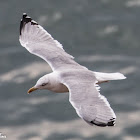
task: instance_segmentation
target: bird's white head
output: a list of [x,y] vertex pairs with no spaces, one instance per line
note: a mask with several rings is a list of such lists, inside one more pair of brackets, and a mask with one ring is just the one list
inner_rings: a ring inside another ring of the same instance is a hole
[[39,79],[35,85],[36,86],[34,86],[28,90],[28,94],[38,89],[47,89],[48,87],[49,79],[48,75],[45,75]]

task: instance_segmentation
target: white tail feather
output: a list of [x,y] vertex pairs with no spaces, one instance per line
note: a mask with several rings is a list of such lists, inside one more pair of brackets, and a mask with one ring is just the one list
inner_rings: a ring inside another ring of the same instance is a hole
[[115,80],[119,80],[126,79],[126,78],[123,74],[119,73],[104,73],[98,72],[94,72],[95,76],[97,80],[97,81],[101,82],[104,81]]

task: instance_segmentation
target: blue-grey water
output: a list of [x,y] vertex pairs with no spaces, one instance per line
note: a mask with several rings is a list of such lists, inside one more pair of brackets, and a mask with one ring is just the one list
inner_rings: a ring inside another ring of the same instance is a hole
[[[1,0],[0,3],[0,131],[2,135],[5,135],[7,140],[140,140],[140,95],[139,90],[140,76],[139,72],[140,64],[140,0],[67,0],[41,0],[37,1],[33,0]],[[118,81],[102,84],[101,93],[106,96],[117,116],[117,121],[115,127],[102,128],[94,126],[92,127],[87,124],[78,117],[75,111],[69,102],[68,93],[62,94],[57,94],[47,91],[37,91],[28,96],[27,90],[35,84],[39,77],[47,73],[51,72],[51,70],[44,60],[31,54],[19,44],[19,24],[23,12],[25,12],[45,28],[52,36],[63,44],[65,50],[74,56],[76,61],[94,71],[111,72],[121,72],[127,76],[127,80]]]

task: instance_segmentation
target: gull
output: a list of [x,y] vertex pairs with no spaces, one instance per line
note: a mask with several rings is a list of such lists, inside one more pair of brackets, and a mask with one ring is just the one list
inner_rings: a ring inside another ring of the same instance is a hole
[[69,92],[69,100],[71,104],[75,109],[79,117],[89,124],[103,127],[108,126],[115,126],[116,116],[108,101],[104,96],[100,94],[100,88],[99,84],[113,80],[121,80],[127,78],[123,74],[119,73],[105,73],[92,71],[74,61],[74,57],[69,54],[65,52],[62,45],[56,40],[41,26],[25,13],[24,12],[20,25],[20,33],[19,40],[22,46],[26,48],[29,52],[40,57],[46,61],[50,65],[52,72],[41,77],[36,83],[33,87],[28,90],[28,94],[38,89],[46,89],[54,92],[59,93]]

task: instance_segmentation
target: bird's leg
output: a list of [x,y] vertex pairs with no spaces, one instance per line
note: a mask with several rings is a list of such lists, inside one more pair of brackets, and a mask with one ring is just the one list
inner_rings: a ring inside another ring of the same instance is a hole
[[98,81],[97,85],[98,84],[102,84],[103,83],[108,82],[110,81]]

